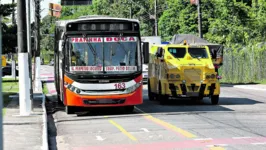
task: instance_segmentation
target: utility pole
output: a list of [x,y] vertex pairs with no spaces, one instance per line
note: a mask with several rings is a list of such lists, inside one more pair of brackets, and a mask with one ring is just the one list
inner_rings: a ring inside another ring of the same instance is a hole
[[130,2],[130,20],[132,17],[132,2]]
[[198,9],[198,27],[199,37],[202,38],[203,38],[202,31],[202,22],[201,7],[201,0],[198,0],[197,11]]
[[[3,106],[3,102],[2,87],[2,68],[0,71],[0,84],[1,82],[0,87],[0,150],[3,150],[3,116],[2,118],[3,114],[2,111]],[[2,54],[2,16],[0,13],[0,57]],[[0,64],[2,67],[2,61],[1,59]],[[0,1],[0,6],[1,4],[1,0]]]
[[158,34],[158,30],[157,27],[158,29],[157,20],[157,0],[155,0],[155,7],[154,5],[155,9],[154,7],[155,11],[154,13],[156,14],[154,14],[155,24],[155,36],[159,35]]
[[18,41],[18,55],[19,75],[19,96],[20,114],[21,116],[30,115],[31,108],[30,107],[30,99],[29,80],[29,72],[28,61],[27,42],[27,30],[26,23],[27,25],[26,18],[26,0],[17,0],[17,19],[18,27],[17,25],[18,33],[17,31]]
[[41,63],[40,56],[40,0],[35,0],[35,30],[36,28],[35,33],[35,37],[36,37],[35,41],[36,45],[34,46],[36,46],[35,57],[35,91],[40,91],[41,89],[40,72],[40,67]]
[[27,0],[27,10],[26,8],[27,14],[27,45],[29,57],[28,61],[29,63],[29,78],[30,94],[30,100],[31,110],[33,110],[33,95],[32,80],[32,59],[31,44],[31,17],[30,12],[31,8],[30,4],[30,0]]

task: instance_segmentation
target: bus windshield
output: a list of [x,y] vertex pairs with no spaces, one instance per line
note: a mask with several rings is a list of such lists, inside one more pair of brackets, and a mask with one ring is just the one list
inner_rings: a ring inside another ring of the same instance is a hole
[[141,63],[139,58],[140,52],[138,41],[138,37],[92,37],[82,38],[77,37],[73,38],[70,38],[70,44],[69,48],[70,56],[70,72],[73,73],[99,74],[125,74],[132,73],[138,71],[141,67],[140,68]]

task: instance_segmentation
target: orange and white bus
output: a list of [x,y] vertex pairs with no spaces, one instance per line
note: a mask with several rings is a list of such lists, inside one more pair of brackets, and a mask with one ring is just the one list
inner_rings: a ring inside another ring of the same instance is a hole
[[58,96],[58,101],[64,103],[66,114],[73,114],[85,107],[114,107],[123,106],[127,112],[132,112],[135,105],[143,104],[142,91],[142,62],[143,60],[141,47],[140,28],[139,21],[134,19],[116,18],[105,16],[86,16],[73,20],[62,20],[56,22],[55,37],[55,83]]

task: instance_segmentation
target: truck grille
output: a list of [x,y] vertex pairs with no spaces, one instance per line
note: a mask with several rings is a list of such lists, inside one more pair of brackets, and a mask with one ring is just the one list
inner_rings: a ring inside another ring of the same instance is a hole
[[201,70],[199,69],[185,69],[184,72],[184,79],[189,82],[191,82],[200,81],[201,79]]

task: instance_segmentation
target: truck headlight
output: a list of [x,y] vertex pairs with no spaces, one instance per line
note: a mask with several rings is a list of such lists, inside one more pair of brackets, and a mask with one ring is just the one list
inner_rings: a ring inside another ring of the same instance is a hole
[[211,74],[211,78],[214,79],[215,78],[215,74]]
[[174,74],[170,74],[170,78],[173,79],[174,79],[175,75]]
[[180,75],[178,74],[177,73],[176,78],[180,78]]
[[142,85],[142,81],[139,82],[130,87],[126,89],[126,93],[132,93],[133,92]]
[[210,75],[206,75],[206,79],[210,79]]

